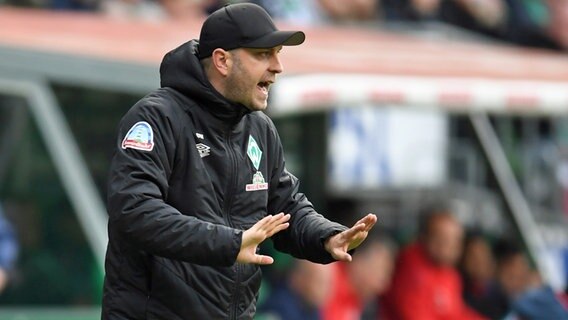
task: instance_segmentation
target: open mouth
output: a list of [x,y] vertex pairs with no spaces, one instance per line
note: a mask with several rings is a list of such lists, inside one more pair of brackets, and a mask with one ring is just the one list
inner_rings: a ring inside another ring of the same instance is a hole
[[267,95],[269,90],[270,84],[270,82],[265,81],[257,83],[257,86],[261,92]]

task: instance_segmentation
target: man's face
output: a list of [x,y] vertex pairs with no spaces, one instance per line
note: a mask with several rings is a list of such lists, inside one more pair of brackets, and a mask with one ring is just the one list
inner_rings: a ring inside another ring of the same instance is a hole
[[549,18],[550,27],[549,25],[551,35],[554,39],[557,42],[564,48],[568,49],[568,1],[564,0],[548,0],[547,2],[549,9],[550,20]]
[[494,262],[490,247],[487,241],[480,237],[477,237],[469,242],[467,246],[464,248],[463,259],[463,269],[468,276],[474,280],[479,281],[487,281],[493,278],[495,265]]
[[375,297],[384,293],[390,286],[395,263],[393,254],[387,246],[378,242],[369,243],[367,248],[355,255],[352,262],[348,265],[350,269],[350,278],[355,287],[360,298],[363,302],[367,302]]
[[253,111],[263,110],[266,109],[269,89],[270,85],[275,82],[277,74],[282,72],[282,66],[279,59],[279,53],[282,46],[272,48],[262,49],[239,48],[231,51],[233,62],[226,77],[226,90],[225,95],[227,99],[242,104]]
[[435,12],[439,8],[440,4],[440,0],[412,0],[412,5],[419,13],[424,14],[431,14]]
[[432,261],[439,265],[446,266],[454,266],[460,257],[462,248],[463,230],[459,222],[449,216],[443,215],[435,218],[431,223],[425,241],[427,252]]
[[498,279],[505,292],[511,296],[515,296],[525,290],[531,279],[531,271],[530,266],[524,255],[519,254],[510,258],[500,266],[498,274]]
[[333,278],[332,274],[332,270],[329,265],[316,264],[306,260],[299,260],[293,275],[292,276],[293,285],[298,294],[310,305],[314,307],[321,307],[326,301],[329,295]]

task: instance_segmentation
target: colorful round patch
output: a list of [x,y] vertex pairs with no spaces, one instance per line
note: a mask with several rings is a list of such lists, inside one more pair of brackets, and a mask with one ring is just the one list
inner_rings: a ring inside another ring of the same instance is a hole
[[130,148],[145,151],[150,151],[154,148],[153,136],[153,132],[151,127],[148,123],[144,121],[140,121],[133,125],[126,135],[122,142],[122,148],[125,149]]

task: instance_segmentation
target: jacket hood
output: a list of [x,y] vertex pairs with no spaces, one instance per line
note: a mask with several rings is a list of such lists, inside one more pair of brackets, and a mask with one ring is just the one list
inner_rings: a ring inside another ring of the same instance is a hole
[[233,122],[237,122],[246,114],[251,111],[242,104],[229,101],[213,88],[209,81],[197,56],[198,52],[198,40],[191,40],[169,52],[165,55],[160,66],[161,87],[175,89],[209,111],[215,116],[223,120]]

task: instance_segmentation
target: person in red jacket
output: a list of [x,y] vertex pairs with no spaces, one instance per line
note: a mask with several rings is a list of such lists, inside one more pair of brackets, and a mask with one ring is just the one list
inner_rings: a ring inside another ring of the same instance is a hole
[[451,320],[455,319],[466,320],[484,319],[472,310],[467,307],[462,297],[462,283],[455,266],[461,254],[464,229],[447,208],[433,208],[428,210],[421,216],[420,231],[419,237],[416,242],[411,244],[400,253],[391,287],[383,299],[383,307],[389,319]]

